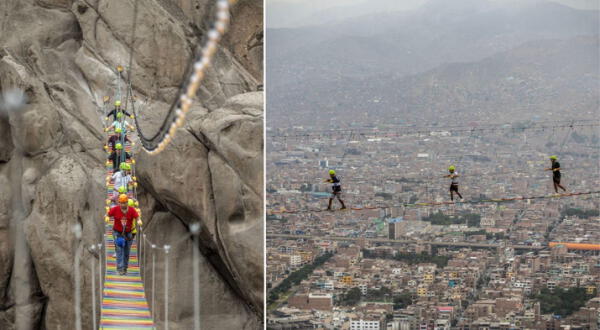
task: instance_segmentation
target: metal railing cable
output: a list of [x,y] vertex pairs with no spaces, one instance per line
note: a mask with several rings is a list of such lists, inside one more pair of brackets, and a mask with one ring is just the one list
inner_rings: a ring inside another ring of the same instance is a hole
[[[134,119],[138,134],[144,150],[152,155],[160,153],[170,143],[171,139],[175,136],[177,128],[181,127],[184,123],[186,114],[191,108],[192,103],[200,84],[204,77],[213,57],[217,50],[218,43],[224,34],[228,26],[230,19],[229,9],[237,0],[217,0],[215,19],[214,27],[209,30],[205,37],[206,41],[196,54],[193,63],[188,66],[187,74],[179,88],[179,98],[172,103],[157,132],[150,136],[145,134],[141,128],[135,108],[135,104],[132,104]],[[137,0],[134,6],[134,17],[130,50],[128,78],[131,82],[133,75],[133,58],[137,16]]]
[[[156,307],[155,303],[156,299],[156,250],[164,252],[164,303],[164,315],[165,329],[169,329],[169,293],[170,289],[169,274],[169,266],[170,252],[172,248],[176,247],[183,242],[190,239],[195,234],[191,233],[187,233],[171,244],[165,244],[161,246],[152,242],[145,233],[141,242],[145,242],[150,250],[152,261],[152,274],[151,285],[152,289],[151,304],[152,304],[151,313],[153,320],[156,314]],[[194,286],[196,286],[196,279],[194,279]],[[198,325],[197,329],[199,329],[199,320]],[[195,320],[194,324],[196,324]]]

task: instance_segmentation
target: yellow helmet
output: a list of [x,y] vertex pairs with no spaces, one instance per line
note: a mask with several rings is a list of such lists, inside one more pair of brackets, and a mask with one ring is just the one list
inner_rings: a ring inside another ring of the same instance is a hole
[[549,157],[551,160],[557,160],[557,156],[553,155]]
[[452,166],[449,166],[448,170],[450,171],[454,171],[455,170],[455,166],[454,165],[450,165]]
[[120,100],[116,100],[114,104],[114,105],[118,107],[119,106],[121,106],[121,101]]
[[335,175],[336,174],[335,170],[329,170],[329,174],[331,175]]

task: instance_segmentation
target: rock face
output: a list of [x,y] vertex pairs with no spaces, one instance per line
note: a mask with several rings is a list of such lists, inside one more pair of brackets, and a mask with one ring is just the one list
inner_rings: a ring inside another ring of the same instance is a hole
[[[81,318],[84,328],[92,328],[91,263],[98,263],[98,254],[88,247],[101,241],[103,232],[105,157],[101,147],[104,143],[102,98],[106,95],[117,98],[114,68],[119,64],[128,66],[134,1],[85,0],[6,0],[2,10],[12,14],[0,16],[0,92],[18,87],[27,94],[27,105],[19,111],[0,114],[0,329],[28,328],[75,329],[74,300],[74,279],[79,272],[82,292]],[[180,128],[170,147],[158,156],[150,156],[135,146],[140,205],[148,242],[173,245],[169,253],[169,323],[172,328],[193,329],[192,250],[200,250],[200,304],[202,329],[262,329],[263,292],[263,93],[256,91],[262,83],[262,1],[241,1],[233,8],[230,33],[225,37],[206,76],[185,126]],[[144,134],[154,134],[169,105],[175,98],[197,44],[202,40],[214,9],[213,0],[151,0],[139,5],[133,58],[132,85],[135,94],[145,101],[138,116]],[[153,308],[158,328],[164,324],[165,254],[160,249],[147,249],[143,259],[147,297],[156,296]],[[78,248],[71,230],[78,223],[84,228],[79,252],[82,262],[78,270],[74,269],[74,255]],[[198,245],[194,245],[188,228],[196,222],[201,225]],[[156,271],[154,279],[150,267],[154,253]]]

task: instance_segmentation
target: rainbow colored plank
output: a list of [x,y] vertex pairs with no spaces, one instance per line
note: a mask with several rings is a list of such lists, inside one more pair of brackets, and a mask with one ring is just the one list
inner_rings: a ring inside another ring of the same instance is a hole
[[[106,267],[101,312],[100,329],[153,329],[155,328],[146,299],[143,284],[140,273],[137,248],[137,243],[135,240],[131,246],[128,271],[126,275],[119,275],[116,269],[116,258],[114,241],[112,235],[112,223],[106,225],[105,239],[106,255]],[[107,199],[111,199],[113,193],[114,185],[110,182],[107,186]],[[107,167],[107,175],[112,174],[112,162]],[[125,147],[126,151],[130,152],[130,146],[128,142]],[[128,195],[133,198],[131,190]],[[109,207],[116,206],[112,202]]]
[[112,226],[108,226],[105,236],[105,243],[107,248],[106,263],[106,269],[101,314],[100,329],[153,329],[154,325],[145,296],[142,280],[140,274],[139,264],[137,256],[137,244],[135,241],[131,247],[128,271],[126,275],[119,275],[116,269],[115,247],[112,235]]

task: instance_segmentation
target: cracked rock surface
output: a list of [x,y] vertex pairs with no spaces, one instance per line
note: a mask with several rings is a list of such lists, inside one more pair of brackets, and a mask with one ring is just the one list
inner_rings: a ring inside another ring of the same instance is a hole
[[[11,15],[0,15],[0,92],[18,88],[25,92],[28,104],[18,112],[0,113],[0,329],[75,329],[74,302],[74,277],[80,273],[82,295],[81,316],[84,329],[92,328],[91,263],[98,262],[98,253],[88,248],[102,240],[105,190],[104,143],[102,98],[106,95],[116,98],[115,66],[128,64],[134,0],[7,0],[0,3],[0,11]],[[262,1],[241,1],[233,8],[230,31],[223,40],[184,125],[166,150],[157,156],[150,156],[135,146],[137,176],[140,183],[138,191],[146,235],[153,244],[172,244],[169,256],[169,326],[174,329],[193,329],[192,251],[194,247],[189,230],[190,224],[199,223],[201,328],[218,329],[262,329],[263,303],[263,93],[257,91],[262,83]],[[145,135],[153,134],[175,98],[197,44],[203,40],[213,14],[214,0],[145,0],[139,7],[133,61],[132,88],[141,101],[138,119]],[[164,253],[156,250],[156,278],[152,278],[150,266],[143,270],[147,297],[152,297],[151,280],[156,281],[155,322],[160,329],[164,322]],[[74,224],[82,225],[81,266],[76,272],[73,262],[76,246],[71,230]],[[152,252],[145,251],[144,264],[151,265]]]

